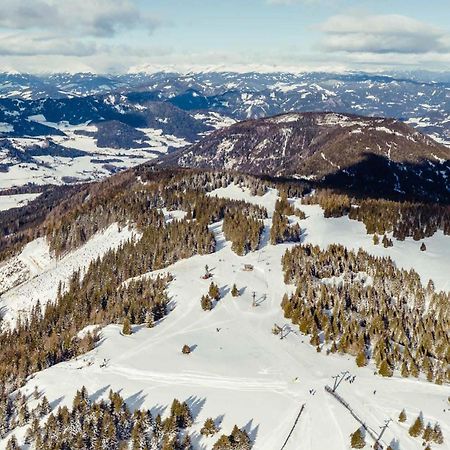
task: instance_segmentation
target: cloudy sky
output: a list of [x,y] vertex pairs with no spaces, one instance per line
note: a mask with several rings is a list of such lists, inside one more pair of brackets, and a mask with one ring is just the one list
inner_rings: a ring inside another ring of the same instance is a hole
[[66,71],[125,72],[132,68],[192,70],[216,67],[238,70],[257,68],[269,70],[353,70],[413,69],[450,70],[450,6],[446,0],[148,0],[1,0],[0,29],[0,71],[11,70],[34,72]]

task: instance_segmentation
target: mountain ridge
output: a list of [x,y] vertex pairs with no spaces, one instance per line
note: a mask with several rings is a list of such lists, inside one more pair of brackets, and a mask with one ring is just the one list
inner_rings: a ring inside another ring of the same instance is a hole
[[[277,177],[291,177],[323,182],[339,188],[360,185],[359,179],[363,177],[385,193],[394,192],[430,200],[435,195],[437,201],[448,201],[450,188],[448,180],[450,173],[450,149],[438,143],[396,119],[376,118],[345,114],[308,112],[310,113],[289,113],[267,118],[243,121],[212,133],[197,143],[160,157],[157,163],[166,166],[176,166],[220,170],[226,170]],[[383,180],[387,186],[382,186]]]

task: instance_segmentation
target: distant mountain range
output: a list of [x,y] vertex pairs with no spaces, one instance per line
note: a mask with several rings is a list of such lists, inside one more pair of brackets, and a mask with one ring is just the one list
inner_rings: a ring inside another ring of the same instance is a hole
[[[138,73],[115,76],[106,76],[91,74],[56,74],[45,76],[6,73],[0,74],[0,98],[16,98],[30,100],[50,98],[54,99],[83,98],[91,107],[93,100],[89,97],[113,93],[127,93],[136,92],[135,97],[127,95],[129,102],[140,103],[144,97],[146,101],[158,101],[171,104],[185,111],[213,111],[236,120],[256,118],[294,111],[329,111],[374,116],[391,117],[406,121],[441,140],[450,142],[450,82],[444,77],[435,77],[446,81],[419,81],[413,73],[393,76],[359,73],[349,74],[307,73],[298,75],[286,73],[249,73],[213,72],[186,74],[160,72],[156,73]],[[0,110],[8,109],[10,104],[1,102]],[[79,102],[71,102],[72,107],[79,108]],[[429,74],[420,78],[428,79]]]
[[0,180],[0,189],[31,182],[40,184],[83,181],[95,179],[165,154],[188,144],[194,144],[216,130],[243,120],[254,119],[292,112],[332,111],[336,113],[378,117],[391,117],[412,126],[440,142],[450,146],[450,83],[444,82],[419,81],[414,77],[363,74],[343,74],[311,73],[298,75],[286,73],[251,73],[213,72],[189,74],[165,73],[139,73],[116,76],[103,76],[92,74],[56,74],[45,76],[5,73],[0,75],[0,170],[4,174]]
[[354,192],[380,196],[419,200],[450,201],[450,149],[424,135],[402,122],[393,119],[377,118],[331,113],[289,113],[278,116],[241,122],[213,133],[197,143],[160,158],[159,164],[166,166],[176,166],[220,170],[228,170],[275,177],[288,177],[316,181],[325,186],[350,189]]

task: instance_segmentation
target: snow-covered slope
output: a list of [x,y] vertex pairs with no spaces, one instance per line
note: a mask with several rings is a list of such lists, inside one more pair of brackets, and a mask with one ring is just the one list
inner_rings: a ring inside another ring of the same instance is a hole
[[[285,449],[338,450],[349,448],[349,435],[360,426],[346,409],[324,390],[325,385],[332,385],[332,377],[347,369],[355,377],[353,384],[344,380],[338,391],[375,433],[388,417],[393,419],[381,442],[396,449],[411,450],[420,448],[421,441],[408,436],[408,427],[422,410],[425,423],[440,421],[446,444],[450,439],[448,386],[439,386],[420,379],[403,379],[397,372],[391,380],[374,375],[374,366],[357,369],[352,357],[319,353],[283,316],[280,304],[283,293],[294,288],[284,284],[280,259],[290,244],[269,245],[270,216],[265,222],[265,230],[259,251],[241,257],[232,252],[230,243],[224,240],[220,222],[211,226],[218,244],[216,253],[180,261],[162,271],[152,272],[142,276],[156,277],[161,272],[169,272],[175,276],[168,289],[173,311],[152,329],[136,325],[131,336],[123,336],[119,325],[104,327],[98,348],[75,360],[59,364],[35,375],[23,389],[29,395],[36,385],[47,395],[53,407],[71,403],[75,391],[85,385],[94,400],[107,396],[109,389],[119,390],[131,408],[147,407],[158,413],[166,414],[173,397],[187,401],[193,411],[195,420],[193,442],[196,449],[211,449],[213,440],[200,437],[198,432],[206,417],[220,418],[223,432],[229,433],[235,423],[247,430],[257,450],[281,449],[302,406],[304,410]],[[432,275],[437,288],[445,288],[446,274],[450,273],[450,237],[437,234],[426,241],[429,251],[420,253],[418,242],[395,242],[394,247],[386,249],[374,246],[361,223],[343,219],[325,219],[318,206],[300,206],[309,217],[301,222],[305,241],[325,245],[332,242],[340,242],[352,248],[362,247],[371,253],[389,255],[402,267],[414,267],[425,281]],[[265,206],[271,217],[278,193],[272,189],[262,197],[252,197],[246,189],[231,185],[209,194],[250,201]],[[206,263],[213,274],[213,280],[221,289],[222,298],[211,312],[204,312],[200,305],[200,297],[207,292],[210,280],[201,279]],[[275,323],[290,330],[283,341],[270,332]],[[404,407],[408,418],[405,424],[398,423],[396,417]],[[233,298],[229,292],[234,282],[241,291],[241,297]],[[192,347],[191,355],[183,355],[180,350],[185,343]],[[244,264],[253,264],[253,271],[243,271]],[[257,306],[252,306],[254,292]],[[448,448],[445,444],[434,448]],[[374,445],[368,435],[367,442]]]
[[66,283],[75,271],[86,268],[92,260],[103,255],[109,249],[116,248],[122,243],[136,235],[136,232],[128,228],[119,229],[116,223],[101,232],[96,234],[83,246],[59,259],[52,256],[45,238],[39,238],[26,245],[20,254],[6,261],[0,265],[0,308],[4,321],[13,325],[20,314],[29,312],[32,307],[39,301],[42,305],[56,299],[59,283]]
[[6,195],[0,196],[0,211],[2,211],[17,207],[20,207],[25,205],[36,198],[41,194],[38,193],[33,193],[29,194],[22,194]]

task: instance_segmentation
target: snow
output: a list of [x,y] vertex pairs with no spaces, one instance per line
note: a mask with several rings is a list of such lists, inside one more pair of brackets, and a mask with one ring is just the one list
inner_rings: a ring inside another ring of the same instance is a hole
[[8,210],[9,209],[24,206],[31,201],[38,197],[41,193],[32,193],[30,194],[26,194],[4,195],[0,195],[0,211]]
[[288,113],[283,115],[274,117],[275,118],[268,119],[269,122],[280,124],[285,123],[289,123],[296,122],[302,119],[303,115],[299,114]]
[[335,126],[337,125],[342,127],[346,127],[355,126],[355,125],[364,127],[370,125],[369,121],[356,120],[351,118],[351,117],[340,114],[333,113],[329,113],[321,117],[320,116],[316,118],[316,123],[321,126]]
[[[450,290],[450,280],[448,276],[450,272],[450,236],[446,236],[440,229],[431,237],[416,241],[409,237],[402,241],[393,239],[394,247],[385,248],[381,245],[373,245],[372,235],[367,234],[363,223],[345,217],[324,219],[322,207],[315,205],[302,205],[297,201],[297,206],[306,213],[307,218],[299,223],[306,228],[305,242],[314,244],[324,248],[333,243],[339,243],[350,249],[357,250],[361,248],[375,256],[389,256],[400,267],[408,270],[412,268],[420,275],[422,283],[426,284],[429,279],[433,280],[437,290]],[[428,251],[420,252],[420,246],[423,241],[426,245]],[[389,233],[387,237],[393,237]]]
[[6,261],[0,266],[0,307],[5,322],[14,325],[20,313],[27,313],[39,301],[43,305],[49,301],[55,301],[59,283],[66,283],[75,271],[87,267],[91,261],[102,255],[112,248],[116,248],[122,243],[136,235],[135,231],[127,227],[120,230],[117,224],[113,224],[103,231],[96,234],[83,246],[58,259],[51,256],[49,247],[45,238],[39,238],[27,244],[20,254]]
[[[350,219],[346,216],[338,218],[324,218],[323,209],[318,205],[303,205],[299,199],[294,201],[295,206],[304,211],[307,217],[299,222],[302,229],[306,229],[303,242],[312,244],[325,248],[331,244],[338,243],[350,249],[356,250],[360,248],[375,256],[389,256],[399,267],[409,270],[413,268],[419,275],[424,286],[432,279],[437,290],[443,290],[450,291],[450,280],[448,276],[450,272],[450,237],[439,230],[433,236],[416,241],[409,237],[403,241],[393,240],[395,246],[386,248],[381,245],[374,245],[372,235],[368,235],[362,222]],[[274,189],[270,189],[262,196],[251,196],[249,189],[232,184],[224,188],[217,189],[207,194],[215,196],[247,201],[266,208],[270,217],[273,213],[279,193]],[[420,251],[421,242],[426,243],[427,251]],[[388,237],[393,237],[388,232]]]
[[[98,147],[96,138],[89,134],[97,132],[97,126],[86,123],[72,125],[64,121],[56,123],[47,121],[43,114],[29,116],[28,120],[37,122],[64,132],[64,136],[51,136],[39,138],[11,138],[11,142],[18,148],[26,152],[27,148],[33,145],[43,146],[48,139],[64,147],[84,151],[88,155],[77,157],[66,157],[46,156],[34,157],[37,163],[23,163],[17,164],[16,160],[10,161],[0,155],[0,159],[3,164],[10,163],[9,170],[0,177],[0,189],[23,185],[30,182],[40,185],[47,184],[62,184],[71,180],[75,182],[81,182],[99,180],[111,174],[111,171],[122,170],[145,162],[167,152],[169,147],[178,148],[191,144],[186,139],[163,133],[162,129],[146,128],[138,128],[147,136],[138,144],[145,144],[141,147],[129,149],[119,148]],[[113,159],[116,161],[106,164],[101,160]]]
[[2,122],[0,122],[0,133],[9,133],[14,131],[14,127],[8,123]]
[[182,220],[187,215],[186,211],[180,210],[167,210],[167,208],[162,208],[162,212],[164,215],[164,219],[166,223],[169,223],[175,220]]
[[[291,326],[283,316],[280,306],[282,294],[294,288],[284,284],[280,258],[292,244],[270,245],[268,217],[259,251],[241,257],[232,252],[230,243],[224,240],[220,222],[210,226],[217,239],[217,252],[182,260],[163,270],[148,273],[149,278],[168,271],[175,277],[167,289],[173,310],[153,328],[135,325],[131,336],[122,336],[120,325],[110,325],[101,330],[102,339],[94,350],[76,359],[59,364],[36,374],[22,390],[31,395],[36,384],[55,405],[70,405],[76,390],[85,385],[94,399],[105,398],[110,389],[119,390],[131,408],[146,407],[167,414],[172,399],[186,400],[194,409],[194,448],[210,449],[212,440],[201,437],[198,432],[206,418],[223,416],[221,432],[229,433],[235,423],[249,432],[256,450],[272,450],[281,448],[302,405],[305,409],[285,449],[313,450],[345,450],[349,448],[349,435],[359,427],[349,412],[324,390],[325,385],[332,385],[332,377],[346,370],[356,376],[355,383],[342,382],[338,391],[372,429],[378,430],[388,417],[394,419],[381,440],[386,446],[397,439],[402,450],[416,450],[422,441],[409,437],[407,430],[421,410],[426,421],[440,422],[446,443],[450,441],[450,423],[448,419],[448,386],[438,386],[421,379],[403,379],[397,372],[391,380],[374,375],[374,367],[357,368],[351,356],[319,354],[295,328],[282,340],[270,332],[274,324]],[[319,206],[301,205],[296,199],[294,203],[306,212],[308,218],[300,221],[304,234],[304,241],[324,246],[336,241],[355,249],[361,247],[373,254],[389,255],[402,267],[415,267],[425,281],[431,274],[441,289],[450,270],[449,237],[439,233],[425,240],[428,250],[420,253],[419,243],[408,240],[394,243],[392,249],[374,245],[361,223],[344,218],[326,220]],[[278,196],[276,190],[270,188],[264,196],[251,196],[248,189],[233,185],[212,191],[209,195],[248,201],[266,207],[271,216]],[[207,292],[210,281],[201,279],[206,264],[212,269],[213,280],[221,288],[222,298],[211,312],[204,312],[200,306],[200,297]],[[233,298],[229,292],[234,282],[241,291],[241,297]],[[396,418],[404,407],[408,418],[405,424],[398,423]],[[191,355],[183,355],[180,350],[185,343],[192,347]],[[253,264],[254,271],[242,271],[243,264]],[[251,306],[254,291],[258,306]],[[16,436],[23,439],[23,429]],[[432,448],[449,448],[444,445]]]
[[[233,125],[237,121],[231,118],[220,114],[216,112],[205,112],[203,113],[198,113],[193,116],[195,119],[203,121],[206,124],[214,128],[215,129],[219,129],[227,127]],[[208,132],[204,134],[209,134],[209,132]]]

